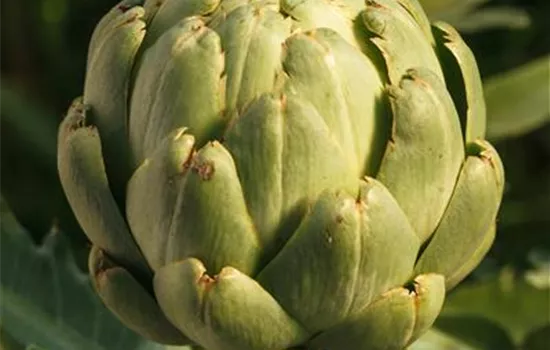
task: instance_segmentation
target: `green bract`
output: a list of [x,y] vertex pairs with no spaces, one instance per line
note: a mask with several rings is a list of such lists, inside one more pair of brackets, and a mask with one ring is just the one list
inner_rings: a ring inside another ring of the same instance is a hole
[[91,38],[84,95],[73,103],[59,131],[59,170],[64,189],[79,222],[93,244],[89,266],[97,291],[107,306],[134,331],[165,344],[197,344],[209,350],[358,349],[400,349],[411,343],[430,327],[440,310],[446,293],[477,265],[494,241],[494,224],[503,188],[503,169],[497,153],[485,140],[485,109],[478,70],[473,56],[456,31],[442,22],[431,26],[416,0],[221,0],[124,0],[102,19]]

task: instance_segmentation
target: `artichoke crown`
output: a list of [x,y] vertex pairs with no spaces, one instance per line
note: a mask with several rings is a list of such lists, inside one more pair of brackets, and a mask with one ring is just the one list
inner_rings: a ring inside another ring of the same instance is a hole
[[494,148],[485,141],[485,109],[481,84],[474,56],[454,29],[445,23],[430,24],[417,0],[124,0],[98,23],[90,42],[84,94],[74,102],[60,127],[58,164],[61,181],[77,219],[92,242],[90,269],[97,292],[106,304],[130,329],[164,344],[195,344],[210,350],[279,350],[300,347],[311,349],[399,349],[407,346],[431,326],[442,306],[445,292],[462,280],[482,259],[494,239],[494,224],[504,185],[502,164]]

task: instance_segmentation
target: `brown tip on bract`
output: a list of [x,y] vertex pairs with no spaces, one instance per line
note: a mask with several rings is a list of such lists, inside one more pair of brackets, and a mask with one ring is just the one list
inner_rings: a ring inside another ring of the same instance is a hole
[[187,171],[192,165],[193,160],[195,157],[197,152],[194,149],[192,152],[190,152],[188,157],[182,164],[181,174],[185,174]]
[[205,272],[201,275],[201,276],[198,281],[199,286],[203,287],[206,291],[210,290],[212,288],[216,281],[216,279],[211,277]]
[[201,179],[206,181],[210,180],[213,176],[215,172],[215,167],[214,162],[213,162],[209,160],[205,160],[203,161],[197,162],[193,164],[192,165],[192,169],[198,174]]
[[365,2],[366,6],[369,6],[377,8],[381,8],[383,6],[377,2],[373,0],[366,0]]
[[123,13],[124,13],[130,9],[131,7],[129,5],[121,4],[118,7],[118,9]]
[[281,94],[279,99],[281,108],[282,111],[286,110],[287,106],[287,98],[285,94]]

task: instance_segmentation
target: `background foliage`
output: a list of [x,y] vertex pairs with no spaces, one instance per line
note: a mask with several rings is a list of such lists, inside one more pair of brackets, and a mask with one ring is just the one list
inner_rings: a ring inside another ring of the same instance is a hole
[[[0,349],[38,348],[53,349],[81,349],[156,349],[155,345],[143,341],[121,327],[102,307],[93,294],[84,273],[88,245],[67,204],[58,180],[56,168],[56,137],[57,127],[72,99],[82,93],[87,44],[95,23],[114,4],[114,0],[39,0],[9,1],[2,1],[1,18],[1,174],[2,214],[1,249],[1,288]],[[449,296],[447,305],[434,330],[411,348],[417,349],[550,349],[550,27],[550,0],[423,0],[431,18],[448,21],[459,28],[475,54],[484,80],[489,117],[488,138],[494,142],[505,163],[507,179],[506,191],[499,218],[496,243],[480,267]]]

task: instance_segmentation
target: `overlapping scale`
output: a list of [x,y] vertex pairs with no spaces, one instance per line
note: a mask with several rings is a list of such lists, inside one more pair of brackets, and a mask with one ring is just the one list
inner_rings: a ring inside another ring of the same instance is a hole
[[102,250],[95,245],[90,252],[89,261],[89,269],[94,288],[106,306],[128,327],[142,336],[160,343],[178,345],[192,344],[192,342],[170,323],[150,292],[123,267],[118,265]]
[[402,77],[410,68],[421,67],[432,70],[443,82],[444,78],[438,59],[432,46],[421,26],[415,20],[406,9],[392,0],[367,0],[366,8],[362,13],[362,21],[364,26],[373,36],[371,40],[380,50],[386,62],[386,67],[390,82],[394,85],[398,85]]
[[226,61],[224,74],[226,79],[226,92],[225,115],[229,123],[244,111],[250,103],[263,94],[272,92],[275,86],[277,76],[281,66],[282,43],[290,33],[290,21],[268,7],[252,4],[237,7],[227,14],[223,20],[211,27],[219,34]]
[[434,24],[433,30],[436,38],[438,55],[442,65],[449,91],[452,96],[460,118],[464,136],[466,144],[484,138],[486,129],[486,109],[481,78],[475,58],[473,54],[456,30],[446,23],[439,22]]
[[422,242],[427,240],[437,226],[452,193],[464,156],[462,137],[459,121],[451,98],[437,75],[426,69],[410,69],[397,86],[390,86],[388,90],[393,114],[393,125],[391,135],[377,177],[387,187],[403,209]]
[[233,160],[229,152],[217,141],[205,145],[184,165],[187,167],[186,176],[181,182],[168,236],[165,260],[166,264],[192,257],[200,259],[211,273],[218,273],[224,266],[231,266],[250,276],[257,270],[261,251],[260,238],[248,211],[242,189]]
[[440,311],[444,300],[444,281],[442,275],[432,274],[416,276],[411,286],[394,288],[384,293],[376,300],[362,310],[356,315],[346,320],[335,327],[313,338],[310,343],[314,349],[341,350],[344,343],[347,349],[362,350],[404,349],[423,332],[432,325]]
[[326,330],[352,316],[365,307],[380,294],[403,283],[410,277],[419,246],[419,241],[403,212],[384,186],[374,179],[368,179],[360,185],[359,193],[356,198],[342,191],[325,191],[314,204],[294,235],[281,251],[265,268],[258,277],[260,284],[276,298],[284,308],[311,332],[316,333]]
[[103,151],[103,156],[111,188],[119,204],[123,204],[125,183],[131,175],[132,167],[130,153],[126,139],[128,127],[127,122],[128,109],[127,104],[129,96],[131,74],[135,57],[145,34],[144,11],[138,1],[126,0],[115,7],[105,16],[95,29],[90,42],[88,56],[83,98],[83,103],[88,106],[92,116],[90,121],[99,129]]
[[353,168],[340,145],[334,138],[317,110],[309,102],[290,95],[283,95],[278,98],[266,95],[253,104],[237,121],[226,136],[227,146],[234,158],[247,203],[261,238],[267,256],[273,257],[294,231],[305,213],[309,204],[326,188],[343,188],[355,193],[356,179],[352,172]]
[[[310,334],[284,311],[273,297],[251,278],[232,267],[226,267],[215,275],[209,276],[203,264],[198,259],[190,258],[167,265],[157,272],[154,279],[155,293],[164,312],[173,324],[195,341],[208,349],[217,350],[227,349],[236,350],[285,349],[301,344],[309,338]],[[242,312],[247,309],[251,312]]]
[[185,129],[179,128],[168,135],[150,157],[146,159],[134,173],[127,186],[126,211],[127,220],[133,235],[141,249],[149,265],[155,271],[164,264],[169,241],[169,236],[178,196],[188,168],[188,163],[194,152],[194,137],[185,133]]
[[104,164],[100,136],[96,127],[88,125],[87,107],[83,104],[81,99],[77,99],[73,103],[59,129],[58,142],[58,168],[60,180],[70,205],[80,225],[90,240],[107,252],[119,263],[130,269],[143,280],[150,279],[150,270],[143,258],[133,238],[119,209],[111,191]]
[[224,90],[222,75],[225,65],[219,36],[201,20],[193,16],[183,20],[161,36],[153,46],[146,51],[138,71],[131,100],[129,128],[129,139],[135,162],[137,166],[154,151],[165,137],[173,130],[180,127],[186,127],[196,140],[197,144],[202,145],[219,134],[223,126]]
[[416,272],[420,273],[428,271],[443,274],[446,278],[446,286],[448,290],[456,285],[474,267],[468,263],[472,260],[480,261],[479,254],[484,255],[489,244],[494,236],[494,223],[502,196],[504,185],[504,173],[501,161],[493,147],[487,141],[479,141],[469,146],[469,154],[464,163],[451,199],[442,219],[433,236],[416,265]]

